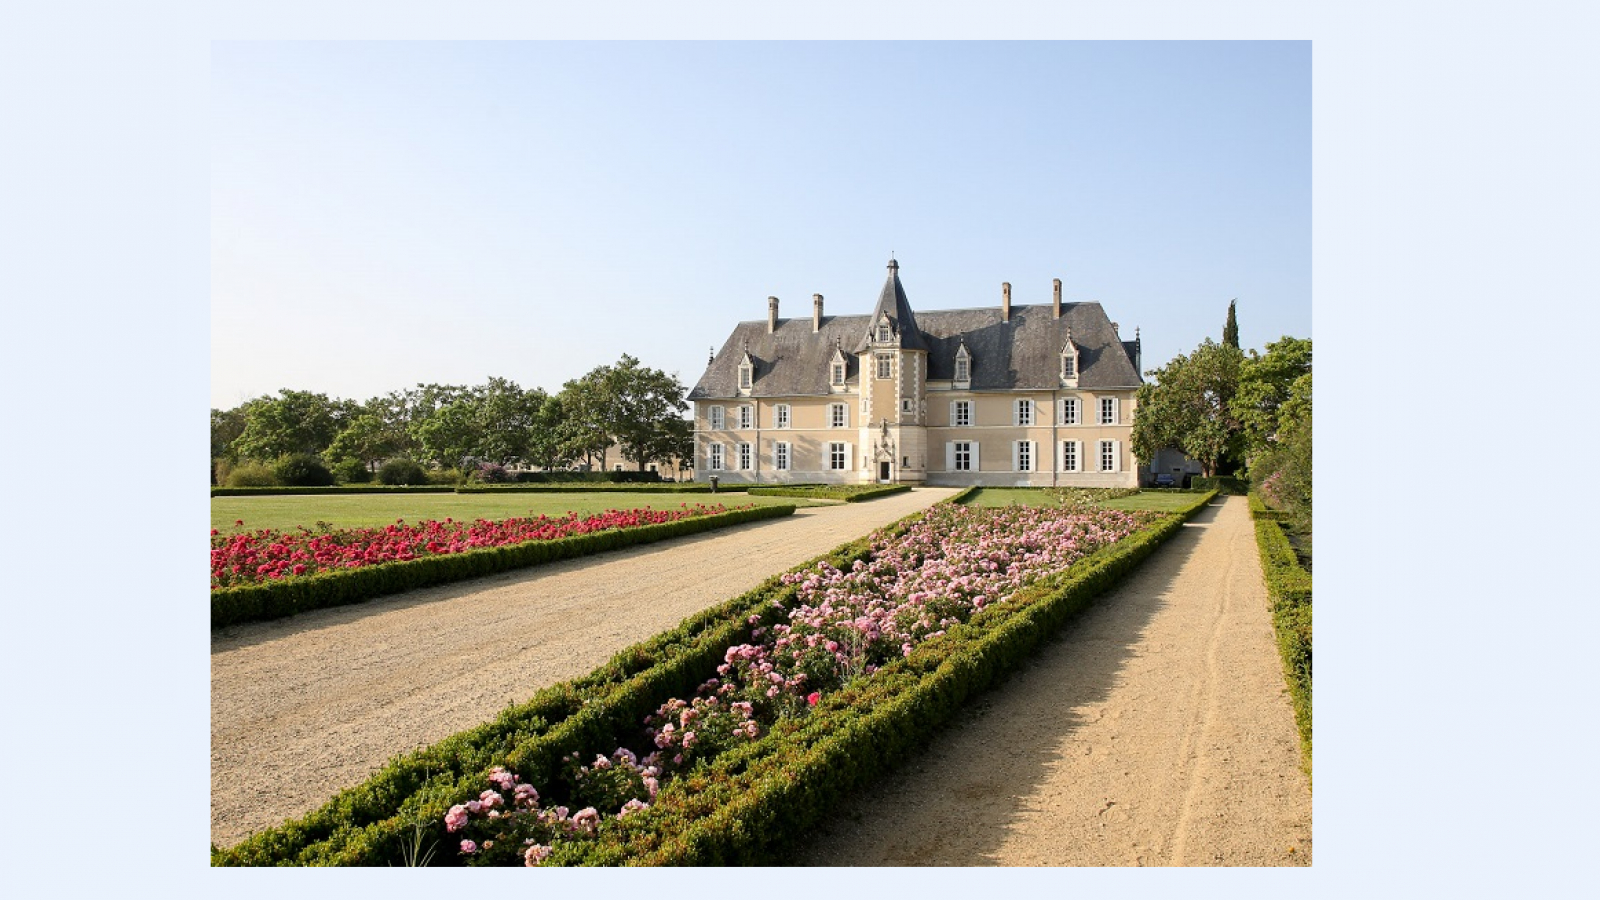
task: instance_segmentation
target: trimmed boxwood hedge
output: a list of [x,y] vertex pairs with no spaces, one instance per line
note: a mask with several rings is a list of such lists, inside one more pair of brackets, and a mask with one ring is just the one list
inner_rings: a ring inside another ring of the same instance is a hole
[[777,865],[823,821],[837,803],[920,750],[934,732],[958,716],[967,700],[1000,681],[1070,618],[1126,576],[1216,495],[1210,491],[1185,509],[1021,591],[1005,604],[987,609],[864,680],[824,698],[805,719],[781,721],[761,739],[722,754],[703,770],[668,783],[650,807],[606,828],[597,843],[566,845],[550,861],[570,865]]
[[[468,494],[527,493],[561,493],[582,492],[603,493],[616,492],[639,493],[710,493],[710,484],[691,482],[667,483],[596,483],[548,482],[544,483],[523,483],[492,485],[482,484],[461,485],[453,490],[458,493]],[[719,492],[744,492],[747,485],[720,485]]]
[[1224,493],[1244,495],[1249,492],[1248,484],[1244,479],[1228,476],[1196,476],[1191,479],[1191,488],[1203,490],[1218,490]]
[[906,484],[888,485],[752,485],[747,488],[750,495],[844,500],[848,503],[859,502],[910,491],[912,486]]
[[236,496],[305,495],[374,494],[451,493],[457,489],[451,486],[427,485],[346,485],[321,487],[301,486],[223,487],[211,487],[211,497]]
[[[1302,746],[1304,764],[1309,775],[1312,758],[1312,697],[1313,653],[1312,576],[1301,565],[1279,521],[1270,516],[1256,516],[1255,526],[1265,585],[1271,601],[1274,626]],[[1252,512],[1261,501],[1258,496],[1251,494]]]
[[[572,864],[709,864],[770,861],[803,835],[838,799],[889,767],[896,753],[913,748],[957,713],[965,699],[997,680],[1081,607],[1123,577],[1214,495],[1207,494],[1183,511],[1027,589],[1004,607],[991,608],[857,685],[829,696],[804,720],[781,722],[764,738],[721,755],[708,767],[669,783],[650,809],[608,824],[600,843],[567,846],[551,861]],[[213,865],[380,865],[398,862],[415,833],[445,849],[435,859],[444,865],[460,864],[441,825],[447,809],[480,793],[492,765],[506,765],[532,784],[549,783],[563,755],[622,742],[666,697],[685,696],[714,672],[726,647],[749,639],[753,612],[764,626],[775,622],[793,589],[774,577],[756,589],[687,620],[676,629],[623,651],[590,676],[542,690],[528,703],[510,708],[494,721],[393,761],[366,783],[346,790],[317,812],[212,853]],[[842,569],[869,555],[870,543],[863,537],[821,558]],[[918,512],[890,526],[902,531]],[[789,571],[809,569],[819,561],[813,559]]]
[[[685,619],[678,627],[623,650],[589,675],[541,689],[526,703],[512,705],[492,721],[457,734],[425,748],[395,757],[367,781],[342,791],[322,807],[301,818],[255,834],[229,849],[212,848],[213,866],[380,865],[398,862],[418,827],[443,841],[442,818],[452,805],[478,797],[494,764],[513,768],[533,783],[551,780],[560,770],[560,757],[575,751],[586,752],[632,730],[667,697],[691,694],[723,660],[725,647],[751,639],[750,614],[772,615],[775,602],[783,602],[796,591],[775,575],[754,589]],[[799,572],[825,560],[844,570],[869,554],[870,542],[864,537],[790,569]],[[454,853],[440,853],[434,861],[446,865],[460,864]],[[890,527],[902,529],[915,513]]]
[[537,541],[327,572],[211,591],[211,626],[215,628],[253,621],[270,620],[312,610],[362,602],[377,597],[449,583],[755,521],[790,515],[797,509],[790,504],[738,510],[625,529],[595,532],[549,541]]

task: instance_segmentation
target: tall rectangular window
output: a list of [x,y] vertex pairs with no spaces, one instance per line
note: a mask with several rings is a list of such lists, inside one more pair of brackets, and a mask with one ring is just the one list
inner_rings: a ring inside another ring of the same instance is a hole
[[838,428],[847,427],[848,423],[848,409],[847,404],[841,403],[830,404],[830,427]]
[[828,444],[829,452],[829,470],[841,471],[847,469],[847,443],[833,442]]
[[1025,399],[1020,399],[1015,402],[1015,424],[1021,426],[1029,426],[1033,424],[1033,404],[1031,400]]
[[790,469],[790,444],[786,442],[780,442],[775,444],[774,455],[774,468],[780,471],[786,471]]
[[845,384],[845,364],[841,362],[832,363],[831,370],[831,384],[837,386],[841,386]]
[[1068,472],[1079,472],[1078,441],[1064,441],[1062,445],[1062,470]]
[[723,445],[719,443],[708,444],[708,468],[713,471],[719,471],[724,468],[723,449]]
[[747,389],[751,388],[753,375],[752,367],[745,365],[739,367],[739,385],[740,389]]
[[1117,398],[1100,398],[1100,424],[1117,424]]
[[877,378],[882,379],[888,379],[892,377],[892,364],[893,358],[891,354],[879,354],[876,356],[877,370]]
[[972,471],[973,444],[969,442],[954,442],[954,470],[959,471]]
[[737,409],[739,410],[738,419],[740,429],[747,429],[752,427],[753,413],[753,408],[749,405],[742,405]]
[[710,428],[713,430],[722,430],[725,426],[724,408],[720,406],[713,406],[709,408],[709,416]]
[[1062,356],[1062,378],[1069,379],[1076,377],[1076,361],[1075,357],[1069,356]]
[[1077,425],[1080,421],[1079,402],[1078,398],[1067,398],[1062,400],[1061,416],[1060,419],[1062,425]]
[[1017,444],[1017,471],[1022,472],[1028,472],[1033,471],[1033,448],[1034,442],[1030,441],[1019,441]]
[[1100,471],[1116,471],[1116,442],[1112,440],[1100,440],[1099,445]]
[[967,359],[957,359],[955,362],[955,380],[961,382],[965,382],[970,380],[970,361]]
[[790,427],[790,413],[791,407],[787,404],[780,404],[775,407],[775,427],[781,429],[786,429]]
[[752,461],[752,444],[745,442],[738,443],[738,468],[741,470],[748,470],[753,468]]
[[972,408],[972,401],[966,400],[954,401],[952,424],[958,426],[971,426],[973,423]]

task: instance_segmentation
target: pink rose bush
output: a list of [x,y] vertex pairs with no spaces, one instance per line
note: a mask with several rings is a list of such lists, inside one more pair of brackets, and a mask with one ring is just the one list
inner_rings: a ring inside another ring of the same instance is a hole
[[445,817],[446,830],[477,846],[467,857],[474,864],[542,864],[568,842],[592,840],[608,822],[649,809],[665,781],[741,743],[757,740],[777,720],[808,715],[829,693],[873,673],[989,607],[1005,605],[1019,589],[1135,532],[1155,515],[1102,509],[1011,507],[985,509],[948,505],[935,507],[896,536],[877,535],[867,558],[842,571],[826,563],[782,578],[796,589],[793,600],[767,616],[751,615],[749,642],[728,646],[716,676],[702,683],[691,698],[671,698],[644,719],[638,744],[644,756],[624,747],[585,763],[577,752],[567,758],[558,792],[572,805],[587,804],[575,815],[565,806],[541,805],[538,792],[501,767],[490,771],[491,787],[476,800],[453,807]]
[[303,527],[290,533],[267,529],[226,534],[211,530],[211,588],[215,589],[330,571],[529,542],[553,540],[594,532],[638,527],[727,512],[724,505],[682,504],[679,509],[651,509],[611,510],[584,518],[576,513],[561,517],[544,516],[463,522],[449,518],[407,526],[403,520],[380,528],[315,530]]

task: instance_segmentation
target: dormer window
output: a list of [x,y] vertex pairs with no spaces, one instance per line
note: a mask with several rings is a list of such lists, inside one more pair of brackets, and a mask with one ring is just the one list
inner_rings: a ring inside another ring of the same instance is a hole
[[877,334],[877,341],[881,343],[886,343],[890,341],[891,337],[891,329],[886,320],[878,325]]
[[963,340],[958,347],[954,362],[954,381],[960,383],[970,382],[971,368],[971,358]]
[[1072,339],[1070,327],[1066,333],[1060,356],[1060,382],[1063,387],[1077,387],[1077,381],[1079,374],[1079,352]]
[[753,384],[753,376],[754,364],[752,358],[746,350],[743,355],[738,370],[738,385],[740,391],[749,391]]
[[843,386],[845,383],[845,366],[843,362],[834,362],[831,367],[831,384],[835,386]]
[[846,360],[841,348],[836,345],[835,351],[830,362],[830,385],[836,388],[843,388],[846,383]]

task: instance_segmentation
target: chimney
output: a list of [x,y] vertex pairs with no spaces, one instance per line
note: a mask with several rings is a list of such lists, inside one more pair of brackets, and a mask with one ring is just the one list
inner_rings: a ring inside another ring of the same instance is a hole
[[823,316],[823,295],[819,294],[813,294],[814,307],[813,320],[813,333],[819,332]]
[[1010,318],[1011,308],[1011,286],[1009,282],[1002,282],[1002,321],[1008,322]]
[[1062,282],[1058,277],[1053,280],[1053,296],[1054,318],[1059,319],[1062,313]]
[[776,330],[778,318],[779,300],[776,296],[769,296],[768,332],[772,333]]
[[1134,361],[1136,372],[1142,372],[1142,344],[1140,334],[1140,329],[1136,326],[1135,343],[1135,357]]

